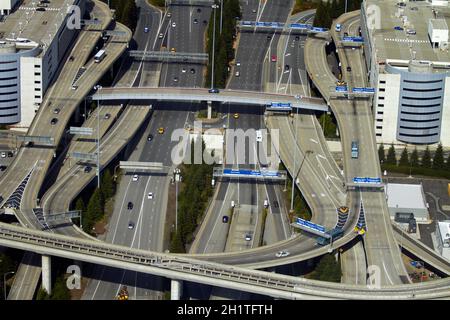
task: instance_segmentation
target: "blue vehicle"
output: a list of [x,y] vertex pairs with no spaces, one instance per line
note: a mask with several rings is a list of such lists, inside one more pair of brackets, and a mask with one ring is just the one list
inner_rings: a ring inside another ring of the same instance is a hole
[[403,28],[399,26],[395,26],[394,29],[399,31],[403,31],[404,29]]
[[334,241],[342,237],[344,234],[343,230],[339,228],[335,228],[326,232],[326,234],[330,235],[330,238],[322,237],[318,237],[317,240],[317,244],[322,246],[325,245],[329,244],[331,240]]
[[359,154],[358,142],[356,141],[352,141],[351,150],[351,155],[353,159],[357,159]]
[[341,24],[336,24],[335,29],[336,32],[340,32],[341,30]]

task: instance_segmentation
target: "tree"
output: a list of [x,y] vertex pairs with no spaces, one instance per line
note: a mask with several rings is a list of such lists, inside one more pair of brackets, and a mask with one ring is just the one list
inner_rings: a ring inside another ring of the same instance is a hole
[[406,146],[405,146],[401,154],[401,156],[399,162],[399,166],[409,166],[410,162],[409,161],[408,152]]
[[432,167],[431,162],[431,156],[430,151],[428,146],[427,146],[422,157],[421,163],[421,167],[426,168],[430,168]]
[[97,188],[92,195],[89,201],[83,223],[83,226],[86,231],[90,232],[95,222],[99,220],[103,216],[104,212],[104,199],[101,191]]
[[332,117],[326,113],[324,113],[320,116],[319,121],[323,128],[322,128],[324,132],[324,136],[328,138],[335,138],[336,136],[336,126],[332,119]]
[[184,246],[182,239],[181,240],[180,232],[176,232],[171,242],[170,248],[170,252],[173,253],[184,253],[186,252]]
[[445,168],[447,171],[450,171],[450,152],[449,155],[448,155],[446,163]]
[[392,143],[388,151],[386,159],[386,163],[388,164],[397,165],[396,155],[394,146]]
[[115,187],[112,175],[111,174],[109,169],[108,169],[104,172],[103,177],[101,187],[104,199],[108,199],[114,196],[115,191]]
[[56,279],[53,291],[50,297],[51,300],[70,300],[71,296],[69,291],[66,285],[65,280],[63,276],[60,277]]
[[380,161],[382,164],[385,160],[385,154],[384,145],[385,144],[381,143],[378,149],[379,162]]
[[342,274],[341,269],[340,263],[337,262],[333,254],[326,254],[322,256],[313,273],[312,277],[317,280],[333,282],[340,282]]
[[413,167],[418,167],[419,165],[419,160],[417,148],[415,147],[410,157],[410,166]]
[[36,299],[37,300],[50,300],[50,296],[44,288],[40,287],[37,294]]
[[444,161],[443,148],[441,143],[440,142],[435,152],[433,160],[432,168],[436,170],[440,170],[444,169],[444,165],[445,165]]

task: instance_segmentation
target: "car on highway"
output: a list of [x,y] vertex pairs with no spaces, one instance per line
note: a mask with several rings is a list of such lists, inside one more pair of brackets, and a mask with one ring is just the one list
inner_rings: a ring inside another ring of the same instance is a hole
[[193,21],[194,24],[198,24],[198,19],[195,18]]
[[128,229],[134,229],[134,225],[135,226],[133,222],[130,221],[128,225]]
[[158,38],[161,39],[164,37],[163,33],[159,33]]
[[271,40],[272,36],[268,35],[267,38],[267,40]]
[[84,169],[85,174],[86,173],[89,173],[92,169],[92,167],[88,166],[87,165]]
[[264,202],[264,207],[267,208],[269,207],[269,203],[268,199],[265,199]]
[[197,12],[200,13],[201,12],[201,8],[197,8]]
[[207,20],[203,20],[203,24],[207,25],[205,24],[207,24]]
[[394,30],[400,31],[403,31],[404,29],[400,26],[396,26],[395,25]]
[[183,67],[182,69],[182,73],[186,73],[186,68]]
[[347,72],[351,72],[351,67],[349,66],[346,68]]
[[168,11],[167,16],[169,19],[172,15],[172,13],[170,12],[169,13]]
[[133,203],[132,202],[128,202],[127,208],[129,209],[127,210],[132,210],[133,208]]
[[7,166],[4,165],[0,165],[0,171],[2,171],[6,170]]
[[111,115],[112,114],[107,113],[104,115],[104,119],[110,119]]
[[178,77],[174,77],[173,80],[174,82],[178,82]]
[[174,22],[172,22],[172,27],[176,27],[176,23]]
[[194,68],[191,68],[190,71],[191,74],[195,74],[196,72]]
[[209,89],[208,92],[211,93],[219,93],[220,92],[219,89],[213,88],[211,89]]
[[229,217],[225,215],[222,217],[222,222],[225,223],[227,223],[229,221]]
[[240,75],[240,71],[236,71],[235,74],[236,77],[239,77]]
[[153,199],[153,193],[151,192],[149,192],[147,198],[149,199]]
[[236,66],[241,66],[241,65],[240,61],[236,61]]
[[252,9],[252,13],[256,13],[257,11],[257,9]]
[[297,40],[297,41],[301,38],[299,36],[295,36],[295,40]]
[[55,108],[53,111],[54,114],[59,114],[60,113],[60,109],[59,108]]
[[1,152],[1,158],[6,158],[6,152]]
[[346,82],[342,80],[339,80],[336,82],[337,86],[345,86],[346,84]]
[[277,60],[277,56],[276,55],[272,55],[271,58],[271,62],[276,62]]
[[77,90],[78,88],[78,86],[76,85],[74,85],[70,88],[73,90]]
[[233,199],[231,202],[231,207],[234,208],[235,206],[235,202]]
[[8,151],[7,154],[8,157],[13,157],[13,155],[14,155],[12,151]]
[[52,118],[50,123],[52,124],[50,125],[55,125],[58,121],[58,119],[56,118]]
[[246,234],[245,236],[245,240],[247,241],[251,241],[252,240],[252,236],[250,234]]
[[280,258],[281,257],[285,257],[290,255],[291,254],[287,251],[280,251],[276,253],[276,257]]
[[163,134],[165,130],[163,127],[161,127],[158,129],[158,133],[160,134]]
[[147,142],[148,140],[149,142],[153,140],[153,135],[151,134],[149,134],[147,138]]
[[176,51],[176,49],[175,48],[171,48],[170,52],[171,51],[173,53],[177,52]]
[[234,113],[233,116],[234,119],[238,119],[239,117],[239,113]]
[[137,174],[134,174],[132,180],[133,181],[138,181],[139,177]]
[[290,69],[290,67],[287,63],[285,66],[285,71],[289,71]]
[[32,141],[28,141],[26,144],[27,147],[33,147],[34,146],[34,142]]
[[69,59],[69,61],[74,61],[74,56],[70,56]]
[[148,33],[149,32],[149,28],[147,27],[145,27],[144,30],[145,33]]

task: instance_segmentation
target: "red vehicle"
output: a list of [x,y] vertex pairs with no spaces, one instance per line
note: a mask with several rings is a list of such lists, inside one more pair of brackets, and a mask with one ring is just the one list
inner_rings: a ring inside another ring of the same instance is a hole
[[274,62],[278,61],[277,60],[277,56],[276,55],[272,55],[271,57],[271,61]]

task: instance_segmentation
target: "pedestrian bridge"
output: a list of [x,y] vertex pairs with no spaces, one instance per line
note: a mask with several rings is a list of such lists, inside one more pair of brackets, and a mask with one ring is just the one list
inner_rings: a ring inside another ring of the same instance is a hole
[[210,93],[208,89],[202,88],[144,87],[135,88],[123,87],[113,87],[111,88],[100,88],[92,97],[93,100],[103,101],[116,100],[158,100],[181,101],[200,101],[228,103],[267,106],[276,103],[289,104],[294,109],[301,109],[317,111],[328,111],[328,106],[319,98],[304,97],[297,95],[292,95],[236,90],[221,90],[217,93]]

